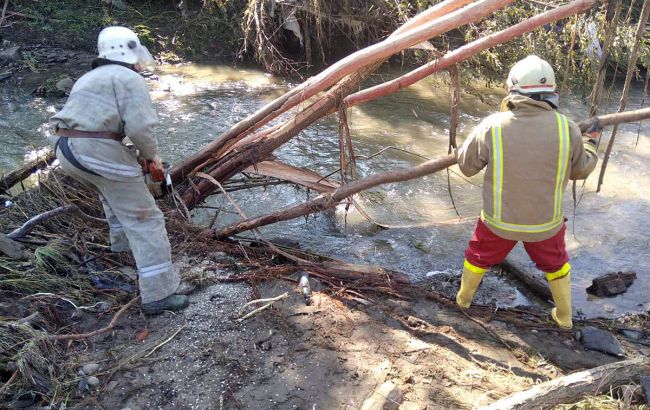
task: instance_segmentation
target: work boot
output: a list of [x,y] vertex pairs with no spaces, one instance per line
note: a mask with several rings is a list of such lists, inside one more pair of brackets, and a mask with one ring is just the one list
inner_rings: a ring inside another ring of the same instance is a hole
[[481,281],[483,276],[487,269],[478,267],[465,260],[461,281],[461,285],[456,297],[457,304],[462,308],[468,308]]
[[142,311],[147,315],[154,315],[162,313],[164,311],[177,311],[181,310],[185,308],[189,305],[189,299],[187,296],[183,295],[172,294],[164,299],[148,303],[142,304]]
[[563,277],[549,281],[552,296],[556,307],[551,310],[551,317],[561,328],[568,329],[572,329],[572,314],[571,299],[570,272]]

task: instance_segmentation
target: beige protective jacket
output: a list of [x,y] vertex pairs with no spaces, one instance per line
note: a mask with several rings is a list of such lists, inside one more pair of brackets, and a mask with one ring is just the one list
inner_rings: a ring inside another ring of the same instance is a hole
[[[157,140],[154,130],[158,123],[158,118],[153,107],[146,82],[139,74],[123,66],[110,64],[95,68],[77,80],[63,109],[51,118],[50,122],[54,127],[69,128],[84,131],[108,131],[128,136],[140,153],[141,157],[151,159],[158,153]],[[135,149],[129,147],[118,141],[103,139],[69,138],[69,144],[73,155],[85,167],[110,180],[129,181],[142,176],[142,168],[137,162]]]
[[501,105],[507,110],[487,117],[471,134],[458,151],[458,163],[461,171],[469,177],[486,168],[483,185],[483,207],[480,217],[492,232],[506,239],[530,242],[545,240],[556,234],[563,224],[562,202],[563,192],[569,180],[585,179],[594,169],[597,161],[596,147],[591,143],[585,142],[577,125],[565,116],[552,109],[548,104],[520,95],[508,95]]

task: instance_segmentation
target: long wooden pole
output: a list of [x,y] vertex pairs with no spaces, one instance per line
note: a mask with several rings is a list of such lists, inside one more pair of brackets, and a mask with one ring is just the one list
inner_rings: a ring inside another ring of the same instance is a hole
[[[247,219],[219,230],[215,233],[219,237],[226,237],[262,226],[319,212],[334,207],[342,200],[360,192],[378,185],[404,181],[417,178],[437,172],[455,164],[456,160],[455,155],[447,155],[426,161],[414,167],[383,172],[360,179],[344,185],[297,206],[289,207],[261,216]],[[640,110],[599,116],[600,123],[604,126],[637,121],[650,118],[650,107]],[[585,131],[591,120],[584,120],[579,123],[580,130]]]
[[396,92],[413,84],[434,73],[448,68],[475,55],[479,52],[503,43],[551,22],[588,10],[595,4],[595,0],[577,0],[563,6],[538,15],[505,29],[469,43],[417,69],[398,78],[364,90],[348,96],[344,101],[347,106],[354,106]]
[[[267,104],[248,117],[236,124],[212,142],[193,155],[188,157],[173,167],[170,173],[172,178],[176,182],[180,181],[189,173],[202,165],[211,158],[219,158],[235,142],[268,123],[280,115],[316,94],[324,90],[358,68],[356,60],[364,58],[367,64],[382,58],[372,53],[388,46],[387,39],[385,41],[354,53],[316,76],[311,78],[273,101]],[[421,33],[425,33],[436,19],[448,15],[475,0],[446,0],[409,20],[399,31],[404,35],[390,37],[393,47],[399,47],[404,43],[409,44],[401,49],[407,48],[418,43],[417,39],[412,45],[410,39],[404,36],[416,29]],[[435,36],[431,35],[425,39]]]
[[[650,13],[650,1],[644,1],[635,36],[635,41],[630,56],[629,64],[622,95],[620,100],[618,112],[623,112],[625,109],[630,88],[632,77],[636,69],[636,65],[638,57],[639,50],[646,27]],[[615,139],[618,129],[618,125],[615,125],[614,127],[605,152],[601,168],[597,188],[597,192],[599,192],[604,181],[604,177]]]

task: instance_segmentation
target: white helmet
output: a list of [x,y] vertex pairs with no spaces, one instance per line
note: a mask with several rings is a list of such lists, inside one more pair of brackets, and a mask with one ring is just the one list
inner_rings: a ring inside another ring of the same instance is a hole
[[155,61],[146,47],[141,44],[136,34],[131,30],[125,27],[115,26],[105,28],[99,33],[97,46],[99,58],[131,64],[139,64],[143,68],[155,65]]
[[523,94],[550,93],[554,93],[556,89],[556,85],[554,71],[549,63],[535,55],[531,55],[516,63],[510,71],[507,81],[508,90],[517,92]]

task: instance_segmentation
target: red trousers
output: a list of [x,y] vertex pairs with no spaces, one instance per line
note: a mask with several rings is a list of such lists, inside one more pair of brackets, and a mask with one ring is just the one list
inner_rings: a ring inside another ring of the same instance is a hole
[[[474,233],[465,252],[465,257],[468,262],[477,267],[488,269],[493,265],[503,262],[507,256],[517,243],[517,241],[509,240],[502,238],[491,232],[487,226],[479,219],[476,226]],[[569,260],[564,239],[566,226],[564,223],[559,232],[552,237],[542,241],[536,242],[524,242],[525,250],[536,265],[538,269],[544,272],[555,272],[561,269]]]

